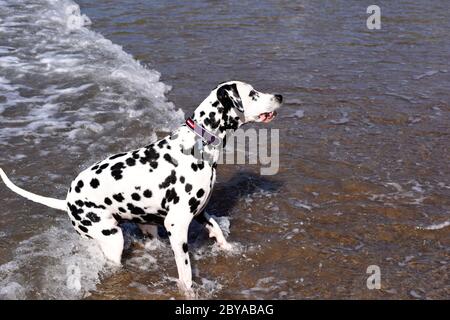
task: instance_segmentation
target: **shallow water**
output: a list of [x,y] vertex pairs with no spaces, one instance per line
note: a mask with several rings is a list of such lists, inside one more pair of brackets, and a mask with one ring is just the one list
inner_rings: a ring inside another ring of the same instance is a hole
[[[450,48],[448,0],[382,2],[382,30],[370,31],[365,28],[366,8],[358,1],[330,1],[325,4],[311,1],[265,1],[255,2],[177,1],[77,1],[82,10],[72,1],[0,1],[0,164],[15,183],[39,194],[63,198],[70,182],[80,170],[112,153],[145,145],[179,125],[218,83],[232,78],[247,81],[260,90],[283,93],[286,102],[277,119],[268,127],[280,129],[280,171],[274,176],[260,176],[258,165],[224,165],[219,168],[218,183],[208,210],[219,217],[236,249],[229,254],[218,251],[199,226],[194,224],[190,233],[196,289],[200,298],[326,298],[449,298],[450,212],[450,155],[449,56]],[[175,283],[176,270],[167,238],[151,242],[137,235],[133,225],[124,225],[128,235],[123,268],[116,270],[106,265],[99,248],[77,237],[66,216],[21,198],[1,185],[2,209],[0,223],[0,298],[7,299],[85,298],[90,299],[157,299],[180,298]],[[379,265],[382,277],[381,290],[367,290],[368,265]]]

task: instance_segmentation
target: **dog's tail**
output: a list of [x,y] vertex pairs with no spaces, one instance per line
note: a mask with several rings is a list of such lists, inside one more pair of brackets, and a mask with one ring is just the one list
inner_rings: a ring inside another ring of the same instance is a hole
[[3,180],[7,187],[11,189],[11,190],[28,199],[55,209],[66,211],[67,207],[66,202],[63,200],[56,199],[37,195],[20,188],[12,183],[0,167],[0,176]]

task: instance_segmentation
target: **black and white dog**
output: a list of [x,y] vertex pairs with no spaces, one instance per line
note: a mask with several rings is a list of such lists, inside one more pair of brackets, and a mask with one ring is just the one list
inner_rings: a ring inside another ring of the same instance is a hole
[[211,237],[215,238],[221,248],[227,249],[231,247],[225,239],[219,226],[204,210],[211,195],[216,178],[216,168],[220,152],[225,143],[227,133],[234,131],[244,124],[251,122],[270,122],[276,115],[276,111],[281,105],[283,96],[258,92],[250,85],[236,80],[219,84],[197,108],[191,118],[187,119],[186,123],[166,137],[154,143],[140,149],[111,156],[105,160],[99,162],[80,173],[70,186],[66,199],[61,200],[40,196],[24,190],[14,185],[0,168],[0,175],[10,189],[30,200],[68,212],[71,222],[77,232],[85,237],[97,240],[107,258],[120,266],[124,242],[122,231],[118,225],[121,220],[131,220],[139,225],[144,234],[153,235],[157,234],[157,224],[164,224],[174,253],[179,276],[180,287],[187,291],[191,291],[192,279],[187,240],[189,223],[194,218],[205,225]]

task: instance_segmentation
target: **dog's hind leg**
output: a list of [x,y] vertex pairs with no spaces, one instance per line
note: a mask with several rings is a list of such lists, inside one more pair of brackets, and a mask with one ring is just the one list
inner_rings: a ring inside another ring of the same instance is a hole
[[184,291],[187,295],[192,295],[192,273],[188,250],[188,229],[192,219],[192,215],[187,207],[187,210],[177,211],[181,209],[171,209],[166,217],[164,221],[164,225],[167,231],[174,254],[178,272],[180,289]]
[[220,227],[216,221],[208,214],[204,211],[203,211],[194,218],[200,223],[204,224],[209,233],[209,237],[211,238],[215,238],[220,248],[224,250],[230,250],[232,249],[232,245],[227,242]]
[[[87,217],[92,220],[92,225],[88,227],[88,235],[99,243],[102,250],[106,258],[115,265],[121,265],[121,259],[124,246],[124,237],[121,228],[117,225],[117,221],[112,217],[104,217],[108,215],[100,213],[94,209],[89,209],[92,211],[87,214]],[[100,217],[102,217],[100,221]]]
[[106,258],[117,266],[121,266],[121,260],[124,244],[124,238],[120,226],[110,230],[117,230],[117,232],[108,236],[105,236],[99,239],[97,239]]

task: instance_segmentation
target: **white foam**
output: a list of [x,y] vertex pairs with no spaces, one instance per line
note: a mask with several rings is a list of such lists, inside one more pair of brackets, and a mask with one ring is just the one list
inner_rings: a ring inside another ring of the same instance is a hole
[[67,224],[64,218],[64,226],[54,226],[40,234],[20,242],[14,252],[14,260],[0,266],[0,299],[23,299],[27,298],[48,299],[73,299],[85,297],[95,288],[100,279],[102,273],[108,273],[112,271],[107,265],[100,248],[92,241],[81,239]]
[[245,296],[251,297],[253,298],[259,294],[260,293],[264,293],[277,292],[281,286],[286,284],[288,282],[285,280],[281,280],[277,281],[274,277],[270,276],[269,277],[265,277],[261,278],[256,281],[255,286],[249,289],[242,290],[241,293]]
[[428,225],[430,226],[422,227],[422,229],[431,230],[435,230],[442,229],[448,226],[450,226],[450,221],[445,221],[445,222],[434,224]]
[[397,205],[399,200],[404,201],[404,203],[415,205],[422,205],[424,201],[427,197],[426,193],[433,189],[433,187],[429,181],[423,184],[415,180],[410,180],[401,184],[397,182],[389,182],[381,183],[388,188],[393,191],[385,194],[372,194],[367,198],[372,201],[382,202],[386,205],[393,206]]
[[[160,73],[145,66],[123,51],[121,47],[88,28],[91,23],[89,18],[80,12],[79,6],[71,0],[44,0],[38,3],[25,3],[18,8],[12,3],[3,7],[0,13],[0,27],[7,27],[10,46],[0,46],[0,96],[5,96],[7,101],[0,106],[0,121],[6,124],[16,121],[14,126],[9,127],[5,125],[0,128],[0,138],[6,139],[11,137],[32,134],[36,137],[47,137],[57,130],[60,138],[78,139],[78,144],[89,145],[100,137],[104,131],[127,126],[132,121],[138,120],[142,127],[170,131],[179,125],[184,120],[184,113],[167,100],[166,95],[171,87],[159,81]],[[109,126],[98,122],[93,115],[103,113],[108,115]],[[21,112],[7,117],[3,111],[7,108],[13,108],[21,104]],[[22,96],[21,89],[32,90],[37,93],[33,96]],[[9,28],[21,24],[27,24],[22,28]],[[63,144],[61,148],[69,148],[69,144]],[[127,136],[121,139],[133,139]],[[40,80],[27,81],[32,78]]]
[[221,284],[216,280],[210,280],[205,278],[201,278],[201,284],[196,288],[196,292],[197,298],[207,299],[212,297],[221,290],[223,289],[223,285]]
[[0,288],[0,298],[2,299],[15,300],[24,299],[26,296],[25,292],[25,288],[16,282],[10,282]]
[[126,261],[126,264],[130,266],[138,269],[144,271],[154,270],[157,269],[157,260],[154,256],[149,254],[145,252],[141,255],[136,257],[134,257]]

